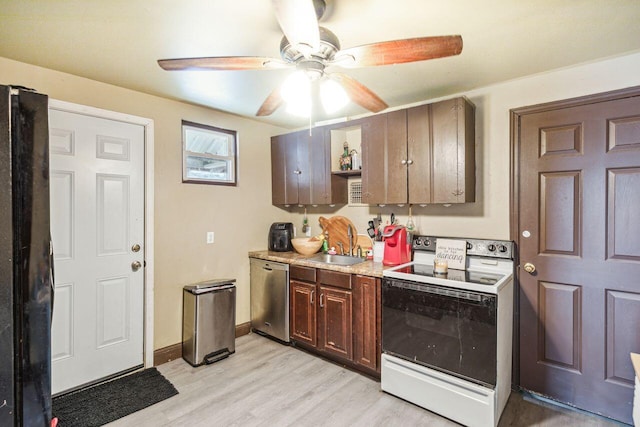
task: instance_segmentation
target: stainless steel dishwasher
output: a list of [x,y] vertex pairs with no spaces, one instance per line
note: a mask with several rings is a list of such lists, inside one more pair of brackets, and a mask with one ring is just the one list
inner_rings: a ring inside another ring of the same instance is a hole
[[250,258],[250,289],[251,323],[252,329],[256,332],[270,336],[284,342],[290,342],[289,331],[289,265],[280,263]]

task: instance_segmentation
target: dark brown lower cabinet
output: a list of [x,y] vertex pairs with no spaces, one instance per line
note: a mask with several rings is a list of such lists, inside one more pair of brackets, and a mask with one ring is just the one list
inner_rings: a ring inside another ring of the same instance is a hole
[[323,351],[349,360],[353,359],[352,334],[352,291],[345,290],[323,286],[319,286],[319,319],[318,324],[319,334],[318,332],[319,340],[318,348]]
[[291,265],[290,270],[290,328],[292,341],[300,346],[374,376],[380,372],[380,312],[381,308],[380,279],[327,270]]
[[290,283],[290,330],[291,338],[315,347],[317,343],[316,324],[315,284],[309,284],[291,280]]
[[380,353],[381,349],[380,334],[380,298],[381,286],[380,279],[366,276],[356,276],[354,285],[353,296],[353,310],[354,362],[377,372],[380,372]]

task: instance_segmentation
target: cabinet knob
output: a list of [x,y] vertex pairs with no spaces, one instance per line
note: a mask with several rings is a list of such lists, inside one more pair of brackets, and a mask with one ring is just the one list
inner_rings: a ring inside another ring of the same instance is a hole
[[406,165],[407,164],[407,160],[403,159],[402,158],[401,163],[402,165]]
[[409,165],[413,164],[413,160],[409,159],[406,163]]

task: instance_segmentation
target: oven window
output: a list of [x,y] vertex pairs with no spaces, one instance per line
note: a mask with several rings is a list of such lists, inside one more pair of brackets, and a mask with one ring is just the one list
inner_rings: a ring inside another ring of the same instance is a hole
[[497,295],[465,291],[392,279],[384,279],[382,290],[383,309],[382,314],[382,331],[383,351],[404,359],[422,364],[484,385],[495,386],[496,382],[497,332]]

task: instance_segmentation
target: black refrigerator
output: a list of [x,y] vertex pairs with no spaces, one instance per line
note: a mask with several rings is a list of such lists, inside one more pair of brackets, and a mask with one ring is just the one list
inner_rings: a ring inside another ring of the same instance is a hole
[[0,85],[0,426],[49,426],[51,421],[51,322],[53,298],[53,264],[50,237],[49,196],[49,160],[48,97],[25,88]]

